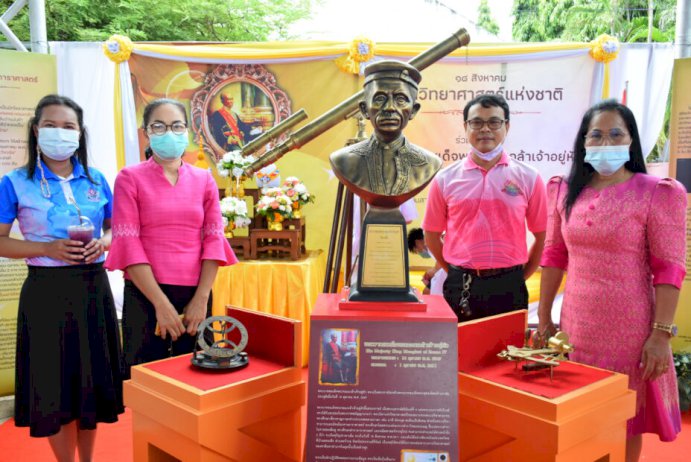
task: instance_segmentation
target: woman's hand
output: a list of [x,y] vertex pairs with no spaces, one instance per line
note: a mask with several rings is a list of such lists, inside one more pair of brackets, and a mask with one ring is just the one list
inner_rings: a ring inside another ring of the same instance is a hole
[[547,342],[557,331],[557,329],[552,320],[551,317],[547,317],[544,319],[540,318],[538,324],[537,330],[538,336],[537,336],[542,344],[537,347],[542,347],[546,346]]
[[73,265],[82,264],[84,263],[84,247],[82,242],[69,239],[60,239],[45,243],[45,256],[58,260],[60,260]]
[[190,301],[183,311],[184,315],[183,323],[186,325],[186,331],[189,335],[196,336],[200,323],[206,319],[208,298],[204,299],[195,295]]
[[670,336],[665,332],[654,328],[644,345],[641,358],[641,366],[643,370],[642,380],[654,380],[662,375],[668,370],[670,363]]
[[185,331],[182,321],[176,310],[170,301],[166,300],[165,302],[155,306],[156,317],[158,325],[158,331],[161,338],[165,339],[169,334],[173,341],[177,340]]
[[83,249],[84,263],[89,264],[93,262],[99,258],[103,254],[105,250],[105,246],[100,239],[92,239]]

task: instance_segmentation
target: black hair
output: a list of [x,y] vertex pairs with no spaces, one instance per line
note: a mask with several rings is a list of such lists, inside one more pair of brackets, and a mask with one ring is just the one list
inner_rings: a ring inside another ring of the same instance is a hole
[[483,94],[478,96],[477,96],[468,102],[464,108],[463,113],[464,117],[464,121],[468,121],[468,116],[469,110],[473,105],[478,104],[485,108],[494,107],[499,107],[503,109],[505,120],[509,122],[510,116],[510,110],[507,102],[503,96],[495,94]]
[[619,113],[625,123],[632,140],[629,150],[629,159],[625,164],[626,169],[635,173],[647,173],[641,145],[640,138],[635,118],[631,110],[626,106],[613,99],[609,99],[600,102],[588,109],[584,115],[574,143],[574,158],[568,178],[568,189],[564,201],[567,221],[573,206],[581,192],[590,182],[594,173],[593,167],[585,161],[585,138],[593,118],[597,114],[610,111]]
[[[188,124],[187,112],[185,106],[180,102],[176,100],[168,98],[159,98],[148,103],[145,108],[143,114],[142,127],[145,131],[149,124],[153,111],[160,106],[167,104],[175,106],[182,112],[185,124]],[[148,159],[154,154],[150,146],[147,146],[145,150],[145,158]]]
[[35,109],[33,117],[30,118],[28,125],[28,159],[25,166],[27,170],[27,177],[32,178],[37,168],[39,147],[37,134],[35,133],[34,128],[40,121],[45,107],[54,105],[67,107],[73,110],[76,114],[80,133],[79,142],[79,146],[75,152],[78,160],[82,166],[86,176],[92,184],[97,184],[91,176],[88,167],[87,154],[87,131],[84,126],[83,117],[83,110],[76,102],[67,97],[54,94],[50,94],[43,97],[38,103]]
[[417,240],[424,240],[424,233],[422,229],[417,227],[415,228],[411,228],[408,234],[407,239],[407,243],[409,251],[414,253]]

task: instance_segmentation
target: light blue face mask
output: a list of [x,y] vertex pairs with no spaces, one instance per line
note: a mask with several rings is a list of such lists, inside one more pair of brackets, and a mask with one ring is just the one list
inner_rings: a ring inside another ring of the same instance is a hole
[[166,160],[174,160],[180,158],[188,145],[188,141],[187,132],[179,134],[175,134],[168,130],[164,135],[150,135],[150,147],[159,158]]
[[38,137],[37,142],[43,154],[49,158],[58,161],[63,161],[70,158],[79,147],[79,143],[80,131],[53,127],[44,127],[38,129]]
[[417,254],[423,258],[427,259],[432,258],[432,257],[429,251],[428,250],[424,250],[424,251],[419,252],[419,254]]
[[607,145],[603,146],[586,146],[586,155],[584,161],[589,164],[601,175],[606,176],[610,176],[620,169],[630,158],[629,149],[629,145],[616,145],[614,146]]

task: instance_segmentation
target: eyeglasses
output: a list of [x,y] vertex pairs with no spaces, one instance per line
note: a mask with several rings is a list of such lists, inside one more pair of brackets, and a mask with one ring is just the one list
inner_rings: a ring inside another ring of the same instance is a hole
[[609,140],[611,145],[620,145],[625,144],[625,139],[629,136],[627,133],[620,129],[615,128],[610,130],[608,135],[599,130],[594,130],[589,133],[585,135],[586,144],[593,145],[601,145],[604,143],[605,139]]
[[471,129],[475,130],[479,130],[483,128],[485,124],[487,125],[490,130],[499,130],[506,121],[502,119],[496,118],[492,118],[488,120],[478,119],[480,118],[476,118],[466,121],[466,122]]
[[164,135],[169,128],[174,134],[184,134],[187,129],[187,125],[182,122],[175,122],[172,124],[168,125],[159,122],[155,122],[150,124],[148,128],[151,133],[157,135]]

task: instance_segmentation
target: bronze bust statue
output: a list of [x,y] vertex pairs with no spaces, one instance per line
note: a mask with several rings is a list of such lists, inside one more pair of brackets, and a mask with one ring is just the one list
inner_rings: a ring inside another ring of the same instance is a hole
[[369,139],[346,147],[331,154],[330,161],[334,173],[345,186],[372,206],[387,208],[397,207],[421,191],[433,178],[442,165],[441,159],[434,154],[409,142],[402,134],[403,130],[421,107],[416,101],[418,87],[421,77],[419,71],[407,63],[387,59],[367,66],[365,70],[364,100],[359,103],[360,111],[373,125],[374,133]]

